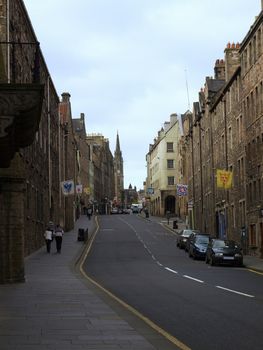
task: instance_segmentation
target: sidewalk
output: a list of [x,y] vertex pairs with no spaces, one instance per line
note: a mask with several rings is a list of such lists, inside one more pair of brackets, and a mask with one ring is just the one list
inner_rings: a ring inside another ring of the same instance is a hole
[[[172,231],[175,233],[179,233],[182,230],[186,228],[186,226],[185,222],[181,220],[177,217],[171,217],[169,220],[169,225],[167,218],[163,217],[158,217],[150,216],[149,219],[150,220],[158,221],[167,227]],[[248,255],[244,255],[243,259],[244,265],[245,267],[254,271],[257,272],[263,273],[263,259],[259,258],[255,256]],[[176,219],[178,225],[178,229],[173,229],[173,223]]]
[[89,221],[86,216],[82,216],[76,223],[74,230],[64,234],[61,254],[55,253],[55,242],[52,243],[51,254],[47,254],[45,246],[27,258],[25,264],[26,282],[20,284],[0,285],[0,350],[105,350],[117,349],[134,350],[164,350],[177,349],[177,347],[118,304],[107,297],[90,282],[77,272],[74,264],[83,250],[83,242],[77,241],[78,228],[89,228],[89,236],[95,229],[95,223],[93,218]]

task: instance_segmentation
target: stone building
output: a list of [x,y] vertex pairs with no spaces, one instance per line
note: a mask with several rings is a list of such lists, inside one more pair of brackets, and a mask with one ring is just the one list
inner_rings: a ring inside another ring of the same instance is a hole
[[43,233],[47,222],[51,219],[59,223],[59,209],[52,204],[59,200],[59,188],[55,185],[57,180],[58,164],[56,159],[58,134],[58,110],[59,98],[57,94],[26,10],[22,0],[10,1],[7,8],[7,1],[2,0],[0,8],[0,81],[0,96],[1,102],[0,133],[0,213],[1,217],[0,230],[0,283],[24,281],[24,257],[43,245]]
[[75,183],[79,172],[77,161],[78,150],[72,126],[70,103],[68,93],[63,94],[61,102],[57,93],[26,10],[22,0],[12,1],[2,0],[0,8],[0,134],[0,213],[1,217],[0,228],[0,283],[8,283],[24,281],[24,257],[39,249],[44,243],[43,234],[48,222],[60,223],[66,231],[72,228],[78,211],[75,198],[75,194],[67,198],[62,195],[61,182],[67,179],[73,179]]
[[[193,217],[190,226],[210,233],[216,237],[234,239],[241,242],[245,252],[262,255],[263,247],[263,199],[262,195],[263,161],[263,135],[262,131],[263,119],[263,58],[262,51],[263,45],[262,20],[263,16],[261,11],[241,44],[227,44],[224,60],[216,60],[214,77],[207,77],[204,88],[199,92],[199,100],[193,104],[193,117],[189,119],[186,141],[190,174],[189,179],[189,194],[190,210]],[[230,172],[233,176],[231,187],[225,188],[219,187],[219,176],[216,172],[220,169]]]
[[[240,140],[235,135],[236,127],[241,116],[241,106],[240,102],[241,92],[240,69],[238,56],[239,44],[228,44],[225,50],[225,59],[216,61],[214,69],[214,77],[207,77],[203,88],[199,94],[199,101],[193,104],[193,118],[188,134],[189,146],[189,153],[192,157],[191,164],[192,174],[191,178],[193,183],[189,187],[189,199],[192,205],[193,218],[190,226],[221,238],[227,237],[233,239],[240,240],[241,215],[237,209],[244,198],[244,190],[237,184],[239,180],[236,171],[238,167],[238,160],[242,159],[244,151]],[[235,175],[231,188],[226,189],[217,187],[217,170],[229,171]]]
[[59,203],[60,217],[60,222],[66,232],[70,230],[74,227],[75,220],[79,217],[81,209],[75,189],[71,195],[63,195],[61,192],[61,183],[65,181],[73,181],[75,187],[78,183],[80,169],[80,165],[78,161],[79,152],[77,139],[75,139],[72,116],[70,97],[70,93],[64,92],[62,95],[62,99],[59,104],[59,142],[56,154],[58,156],[57,160],[59,164],[59,172],[57,172],[59,181],[56,184],[56,188],[60,191],[59,202],[56,203],[56,207]]
[[93,178],[93,183],[90,182],[91,192],[93,199],[94,210],[98,209],[101,214],[109,214],[110,210],[111,202],[113,200],[115,191],[114,168],[114,160],[111,152],[109,146],[109,140],[100,134],[87,134],[86,138],[87,142],[90,147],[91,155],[92,171],[94,175]]
[[247,236],[248,246],[251,252],[255,251],[256,254],[263,257],[263,10],[263,0],[262,3],[262,10],[251,27],[242,42],[239,52],[241,59],[241,79],[242,85],[241,108],[243,117],[238,126],[238,131],[240,139],[245,134],[244,142],[246,158],[240,166],[245,184],[245,191],[246,197],[245,202],[242,203],[245,214],[244,226]]
[[138,203],[138,194],[136,186],[133,187],[130,183],[128,189],[124,189],[124,208],[130,208],[133,203]]
[[77,167],[78,171],[76,181],[77,184],[81,185],[80,193],[77,193],[77,197],[76,199],[79,213],[84,214],[84,209],[89,207],[91,203],[90,202],[90,176],[89,178],[90,170],[90,165],[91,159],[90,152],[90,148],[86,140],[86,136],[85,117],[84,113],[81,113],[80,118],[75,118],[72,120],[73,124],[74,134],[76,140],[77,146]]
[[158,137],[155,138],[154,143],[149,146],[149,151],[146,156],[147,164],[147,180],[146,180],[148,191],[151,189],[150,197],[151,205],[150,211],[152,215],[164,216],[168,212],[172,214],[180,215],[181,210],[179,197],[177,194],[177,184],[181,184],[182,177],[181,176],[181,170],[180,166],[181,162],[180,157],[180,153],[178,147],[178,143],[181,137],[181,132],[177,115],[173,113],[170,117],[170,121],[164,123],[164,127],[158,132]]

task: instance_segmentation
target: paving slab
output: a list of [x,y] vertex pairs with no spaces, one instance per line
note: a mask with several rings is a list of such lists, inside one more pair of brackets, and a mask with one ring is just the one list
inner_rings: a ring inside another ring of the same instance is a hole
[[141,321],[106,296],[76,271],[75,264],[80,256],[84,246],[83,242],[77,240],[78,228],[89,228],[90,235],[95,228],[95,220],[88,220],[86,216],[81,216],[73,230],[64,234],[61,254],[57,254],[55,250],[55,242],[52,242],[51,253],[46,253],[45,246],[25,259],[26,282],[18,284],[0,285],[0,350],[102,350],[106,349],[145,350],[161,350],[178,349],[177,347]]

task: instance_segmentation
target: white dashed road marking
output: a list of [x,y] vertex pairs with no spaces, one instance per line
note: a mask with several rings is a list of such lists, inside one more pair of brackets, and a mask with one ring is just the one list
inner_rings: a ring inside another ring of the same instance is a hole
[[178,274],[178,272],[171,269],[167,267],[165,267],[165,269],[175,274]]
[[184,275],[182,276],[188,279],[192,279],[191,280],[201,283],[203,283],[205,282],[199,279],[197,279],[193,277],[186,275]]
[[255,297],[252,295],[251,295],[237,291],[223,287],[219,286],[216,286],[216,288],[217,288],[231,292],[237,294],[248,297],[253,298]]
[[[174,274],[180,275],[178,273],[178,272],[168,267],[166,267],[158,261],[146,244],[143,239],[140,235],[134,228],[133,226],[128,223],[125,223],[129,226],[130,226],[135,233],[140,242],[141,242],[146,250],[150,255],[153,260],[154,261],[161,267]],[[216,288],[230,292],[247,297],[252,298],[256,297],[255,296],[244,293],[230,289],[220,286],[215,286]],[[182,275],[183,277],[199,283],[205,283],[204,281],[187,275]],[[120,221],[124,221],[124,222],[126,221],[122,220]]]

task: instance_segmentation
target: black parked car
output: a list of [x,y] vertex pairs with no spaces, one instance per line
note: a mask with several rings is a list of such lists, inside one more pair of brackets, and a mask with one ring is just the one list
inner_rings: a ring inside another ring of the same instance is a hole
[[179,247],[181,249],[185,249],[186,247],[186,245],[190,235],[194,232],[198,233],[199,232],[194,230],[188,229],[183,229],[179,234],[177,238],[177,247]]
[[200,258],[204,259],[206,255],[206,252],[209,241],[210,236],[207,234],[196,234],[194,235],[189,237],[189,252],[188,250],[189,257],[193,257],[195,259]]
[[187,241],[185,247],[185,251],[188,252],[189,252],[189,250],[190,240],[194,240],[192,239],[196,236],[194,235],[200,234],[202,233],[198,230],[192,230],[192,232]]
[[232,240],[212,239],[209,243],[207,248],[206,257],[205,259],[206,263],[210,263],[211,265],[222,264],[229,264],[239,266],[243,266],[243,258],[242,249],[240,245],[236,242]]

